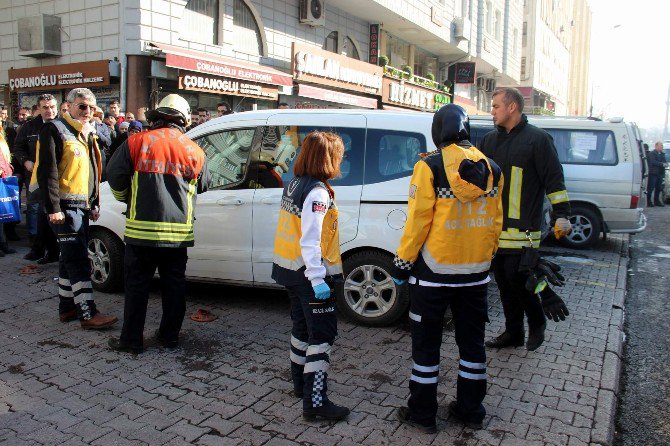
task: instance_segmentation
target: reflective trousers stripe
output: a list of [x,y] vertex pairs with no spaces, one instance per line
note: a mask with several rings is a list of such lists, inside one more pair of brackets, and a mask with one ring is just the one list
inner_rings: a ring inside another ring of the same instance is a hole
[[478,374],[468,373],[470,372],[459,371],[458,375],[466,379],[475,380],[485,380],[488,378],[487,377],[486,373]]
[[509,194],[509,202],[508,217],[514,219],[520,219],[520,210],[521,198],[523,175],[523,169],[513,165],[511,169],[511,174]]

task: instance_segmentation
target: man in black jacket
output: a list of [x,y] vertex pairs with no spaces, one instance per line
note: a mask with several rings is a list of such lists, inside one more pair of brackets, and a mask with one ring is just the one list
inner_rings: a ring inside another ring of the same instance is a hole
[[648,179],[647,196],[647,207],[659,206],[663,207],[664,205],[659,197],[662,190],[665,170],[667,163],[663,149],[663,143],[659,141],[655,145],[655,150],[650,152],[648,156],[649,175]]
[[43,94],[38,97],[38,109],[41,113],[21,126],[16,137],[13,149],[13,154],[16,162],[24,168],[25,174],[25,186],[27,198],[26,221],[29,233],[33,240],[30,252],[23,257],[27,260],[36,260],[41,264],[58,261],[59,253],[58,243],[49,225],[46,213],[41,205],[42,198],[38,189],[30,193],[29,187],[33,173],[36,157],[37,144],[40,130],[45,123],[57,118],[57,102],[54,96],[50,94]]
[[561,299],[548,287],[540,293],[534,287],[532,292],[526,288],[531,272],[523,267],[530,257],[536,260],[541,237],[540,231],[544,198],[546,194],[552,204],[556,225],[554,229],[557,238],[570,232],[570,206],[564,184],[563,170],[551,137],[547,132],[527,123],[526,115],[522,114],[524,102],[522,95],[515,88],[502,88],[493,93],[492,116],[497,128],[486,135],[481,144],[481,151],[496,162],[502,170],[505,179],[503,193],[503,226],[498,251],[492,266],[500,294],[506,321],[505,332],[485,344],[489,347],[500,348],[523,345],[525,336],[524,323],[524,312],[528,320],[529,334],[526,346],[527,350],[535,350],[543,343],[546,324],[545,314],[559,314],[562,319],[568,313]]

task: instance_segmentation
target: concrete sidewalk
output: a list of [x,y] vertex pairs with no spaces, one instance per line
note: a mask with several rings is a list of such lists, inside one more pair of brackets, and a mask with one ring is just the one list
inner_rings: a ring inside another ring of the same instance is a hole
[[[611,444],[621,361],[623,309],[627,267],[628,236],[614,236],[590,251],[573,251],[551,246],[547,251],[564,269],[569,283],[558,293],[565,298],[571,313],[566,322],[548,324],[546,343],[533,353],[521,348],[488,352],[489,391],[484,403],[488,412],[484,430],[472,431],[447,418],[445,407],[454,398],[458,363],[453,333],[445,333],[439,391],[440,415],[437,435],[422,435],[397,423],[395,410],[406,403],[411,362],[408,324],[385,328],[364,328],[341,321],[332,359],[330,397],[353,410],[348,422],[336,424],[303,422],[300,402],[291,396],[288,355],[289,322],[288,301],[283,293],[230,287],[191,285],[187,314],[204,307],[221,317],[208,325],[185,320],[183,345],[175,352],[154,348],[137,357],[107,350],[107,337],[119,334],[120,326],[106,332],[81,331],[77,323],[63,324],[57,320],[56,267],[53,263],[31,275],[19,276],[24,248],[18,254],[0,258],[1,289],[0,312],[0,444],[119,445],[127,444],[306,445],[370,445],[403,444],[510,445],[550,444],[561,445]],[[496,286],[491,283],[489,338],[502,328],[503,318]],[[97,304],[105,311],[122,317],[123,295],[97,294]],[[159,299],[151,299],[146,334],[158,327]]]

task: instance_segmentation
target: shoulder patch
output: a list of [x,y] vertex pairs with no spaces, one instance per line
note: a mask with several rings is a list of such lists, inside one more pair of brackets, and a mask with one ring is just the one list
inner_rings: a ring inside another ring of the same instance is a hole
[[312,204],[312,212],[314,213],[325,214],[327,211],[327,204],[319,201],[313,201]]
[[414,199],[416,194],[417,188],[417,187],[415,184],[411,184],[409,190],[409,197],[413,199]]

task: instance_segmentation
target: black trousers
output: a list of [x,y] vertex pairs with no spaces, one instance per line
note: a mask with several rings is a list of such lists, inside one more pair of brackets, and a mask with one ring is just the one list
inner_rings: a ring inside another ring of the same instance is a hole
[[122,343],[136,347],[143,347],[143,334],[146,316],[151,281],[157,268],[160,276],[160,285],[162,300],[162,317],[159,329],[160,335],[167,341],[177,341],[185,313],[185,273],[187,261],[187,248],[167,248],[151,247],[126,244],[124,259],[125,294],[124,315],[124,320],[120,339]]
[[311,284],[306,281],[301,285],[287,287],[291,305],[292,330],[291,335],[291,367],[294,389],[303,391],[303,408],[319,407],[328,401],[327,394],[327,377],[330,365],[330,355],[333,343],[337,333],[336,305],[334,297],[324,300],[316,299]]
[[61,224],[50,224],[60,246],[59,269],[59,313],[63,314],[77,308],[79,319],[87,320],[94,316],[97,310],[93,301],[90,264],[87,247],[88,243],[89,211],[81,209],[64,209],[65,222]]
[[[529,331],[539,327],[546,321],[539,297],[525,289],[525,285],[528,275],[518,272],[519,263],[521,259],[521,253],[517,254],[497,254],[493,261],[492,267],[499,290],[505,318],[506,331],[514,336],[524,337],[524,313],[528,320]],[[548,292],[554,293],[547,287]]]
[[439,376],[440,351],[442,340],[445,310],[451,306],[455,329],[455,338],[459,351],[459,371],[457,381],[457,405],[459,412],[474,422],[482,421],[486,412],[482,403],[486,393],[486,356],[484,344],[485,325],[488,321],[487,284],[462,287],[430,287],[409,284],[410,310],[409,314],[412,339],[412,352],[413,366],[409,384],[410,394],[408,406],[413,419],[424,425],[434,425],[437,409],[437,388]]
[[41,205],[36,215],[37,221],[37,233],[31,247],[31,250],[38,253],[52,256],[56,256],[59,252],[59,247],[57,239],[49,224],[48,215]]
[[662,191],[664,177],[662,175],[650,174],[648,177],[647,200],[647,204],[652,204],[652,198],[653,200],[653,204],[658,204],[661,202],[660,195]]

